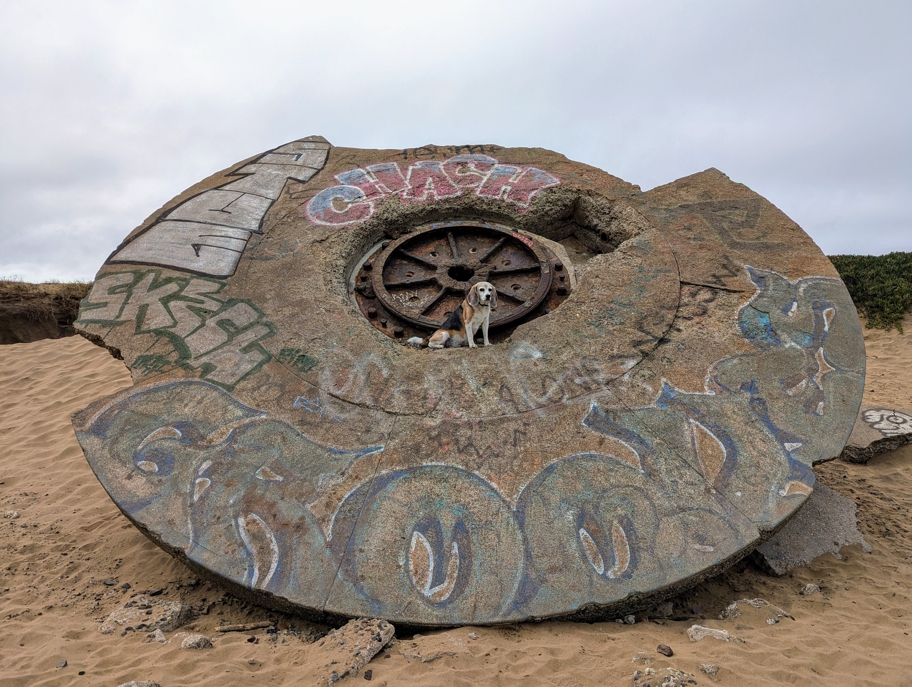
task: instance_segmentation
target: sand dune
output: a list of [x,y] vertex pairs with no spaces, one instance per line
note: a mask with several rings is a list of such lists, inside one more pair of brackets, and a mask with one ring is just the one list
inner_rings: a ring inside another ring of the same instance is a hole
[[[239,602],[198,577],[152,544],[122,516],[95,479],[76,442],[69,420],[74,411],[131,383],[123,364],[80,337],[0,347],[0,584],[0,685],[118,685],[129,680],[154,680],[164,687],[208,685],[309,685],[326,676],[314,639],[329,629]],[[661,685],[669,667],[690,674],[699,685],[912,685],[912,539],[907,512],[912,495],[912,445],[860,466],[834,462],[816,468],[822,482],[858,503],[862,531],[874,550],[867,555],[857,545],[844,550],[841,561],[826,555],[782,578],[768,577],[746,562],[674,600],[673,619],[650,621],[642,613],[635,624],[550,622],[495,628],[463,628],[398,637],[368,665],[375,685],[631,685],[635,670],[643,671],[638,684]],[[142,643],[144,632],[101,635],[99,622],[135,593],[158,592],[162,599],[182,599],[193,606],[199,617],[181,630],[212,636],[214,649],[184,650],[172,632],[168,644]],[[912,407],[912,335],[866,330],[869,363],[866,402]],[[790,615],[770,624],[777,611],[742,604],[738,618],[717,619],[733,600],[761,597]],[[217,625],[275,619],[280,632],[215,633]],[[695,623],[726,630],[739,639],[728,643],[711,638],[691,643],[685,631]],[[818,584],[822,592],[807,597],[798,594],[807,583]],[[666,658],[655,650],[660,643],[672,647],[674,655]],[[719,667],[715,676],[700,671],[701,663]],[[360,684],[364,674],[342,681]]]

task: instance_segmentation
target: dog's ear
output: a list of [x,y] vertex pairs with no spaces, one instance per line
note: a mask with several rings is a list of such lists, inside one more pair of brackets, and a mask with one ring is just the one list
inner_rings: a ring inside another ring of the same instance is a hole
[[490,306],[492,310],[496,310],[498,306],[498,302],[497,291],[492,284],[492,290],[491,295]]
[[479,302],[479,298],[476,284],[471,287],[469,291],[466,299],[469,305],[473,307],[477,306]]

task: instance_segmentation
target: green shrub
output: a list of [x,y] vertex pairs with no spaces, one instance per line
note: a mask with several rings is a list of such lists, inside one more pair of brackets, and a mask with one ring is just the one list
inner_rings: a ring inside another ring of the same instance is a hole
[[912,311],[912,253],[902,252],[895,252],[881,256],[838,255],[829,257],[843,279],[857,308],[868,320],[867,327],[890,330],[894,327],[902,334],[902,318],[905,313]]

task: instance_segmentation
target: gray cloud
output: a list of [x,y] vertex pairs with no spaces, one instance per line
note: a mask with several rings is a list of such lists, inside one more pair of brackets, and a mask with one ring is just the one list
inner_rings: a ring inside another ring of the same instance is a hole
[[17,273],[29,279],[90,277],[123,237],[156,208],[194,182],[245,157],[307,134],[321,134],[337,145],[395,148],[425,144],[483,142],[551,148],[647,188],[714,166],[763,194],[803,226],[827,253],[876,253],[912,249],[912,119],[908,114],[912,97],[912,5],[901,2],[613,2],[471,1],[450,4],[403,2],[96,2],[70,2],[0,3],[0,274]]

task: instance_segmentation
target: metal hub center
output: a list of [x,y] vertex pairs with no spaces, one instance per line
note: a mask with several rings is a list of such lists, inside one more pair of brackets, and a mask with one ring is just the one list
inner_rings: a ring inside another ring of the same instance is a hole
[[447,271],[448,276],[458,282],[469,282],[475,274],[474,270],[464,265],[454,265],[449,267]]

